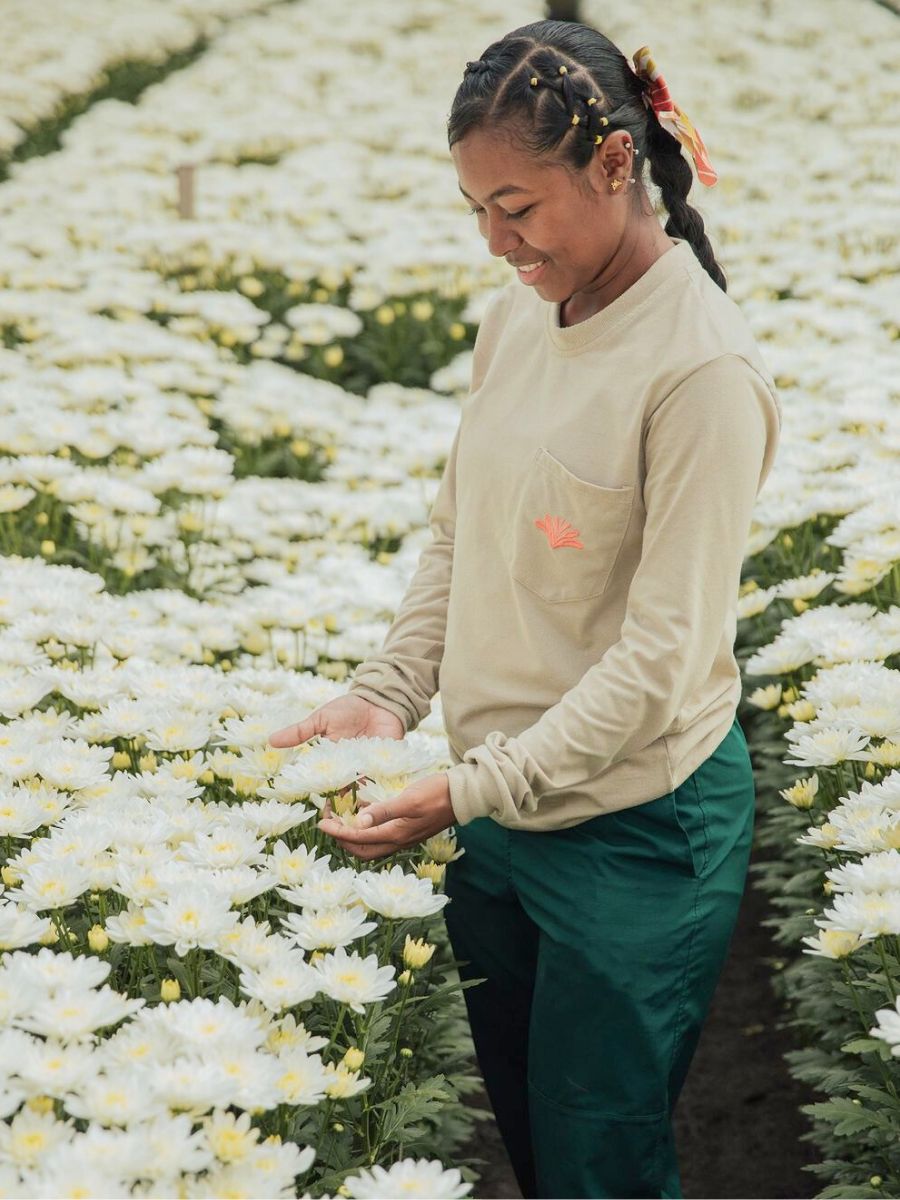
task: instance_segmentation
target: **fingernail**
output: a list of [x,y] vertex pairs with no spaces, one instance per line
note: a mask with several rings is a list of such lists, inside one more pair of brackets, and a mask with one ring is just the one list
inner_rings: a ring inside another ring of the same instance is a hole
[[360,827],[369,827],[372,823],[372,815],[367,813],[363,813],[358,816],[357,825]]

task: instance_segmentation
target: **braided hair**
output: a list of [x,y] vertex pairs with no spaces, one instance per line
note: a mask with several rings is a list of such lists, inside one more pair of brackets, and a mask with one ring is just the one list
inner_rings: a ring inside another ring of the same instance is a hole
[[[651,84],[637,76],[618,47],[600,32],[579,22],[541,20],[519,27],[487,47],[479,59],[468,62],[448,118],[448,143],[450,147],[473,128],[500,128],[523,153],[538,158],[546,158],[569,171],[578,186],[587,189],[584,173],[597,145],[610,133],[623,129],[631,135],[639,177],[645,160],[669,216],[663,229],[670,236],[687,240],[704,269],[724,292],[728,283],[710,245],[700,213],[686,202],[694,178],[679,141],[663,127],[643,99]],[[641,200],[635,193],[630,202],[638,206]]]

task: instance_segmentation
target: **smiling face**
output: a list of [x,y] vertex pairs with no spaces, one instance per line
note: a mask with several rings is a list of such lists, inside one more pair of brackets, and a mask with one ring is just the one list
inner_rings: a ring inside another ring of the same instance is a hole
[[509,137],[474,129],[450,147],[461,190],[475,211],[480,234],[487,239],[489,252],[514,264],[532,264],[546,259],[542,269],[523,278],[547,301],[564,301],[580,290],[591,291],[592,282],[602,275],[621,246],[632,208],[626,197],[627,187],[611,194],[608,183],[612,177],[627,178],[631,173],[631,152],[623,148],[632,141],[623,130],[610,135],[596,151],[584,173],[578,178],[562,166],[533,158],[514,145]]

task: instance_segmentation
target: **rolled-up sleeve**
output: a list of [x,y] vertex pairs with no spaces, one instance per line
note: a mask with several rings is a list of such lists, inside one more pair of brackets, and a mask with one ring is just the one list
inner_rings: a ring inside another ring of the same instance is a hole
[[701,366],[675,387],[647,418],[644,431],[645,474],[642,487],[645,514],[641,556],[630,585],[619,639],[532,725],[514,737],[493,730],[448,770],[451,803],[459,825],[479,816],[493,815],[512,825],[520,815],[535,810],[544,792],[577,786],[656,740],[668,729],[690,697],[708,678],[736,601],[755,500],[770,469],[780,428],[780,410],[766,380],[741,356],[728,353]]

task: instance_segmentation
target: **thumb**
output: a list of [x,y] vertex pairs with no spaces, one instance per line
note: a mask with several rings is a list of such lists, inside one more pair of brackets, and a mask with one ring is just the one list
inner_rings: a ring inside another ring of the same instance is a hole
[[375,802],[368,805],[357,814],[356,825],[361,828],[367,828],[383,824],[398,817],[401,813],[397,811],[398,807],[396,799],[389,801]]
[[287,726],[268,735],[268,745],[277,748],[282,748],[296,745],[309,739],[315,732],[313,723],[309,718],[300,722]]

